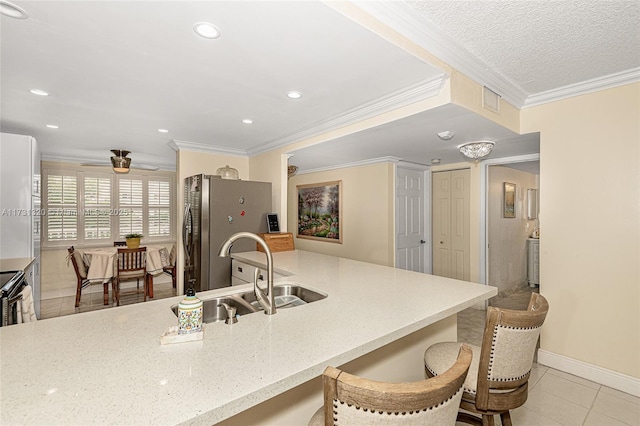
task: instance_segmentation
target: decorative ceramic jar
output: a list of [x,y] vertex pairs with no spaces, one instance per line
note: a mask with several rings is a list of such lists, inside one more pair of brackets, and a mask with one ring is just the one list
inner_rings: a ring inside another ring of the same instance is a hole
[[178,304],[178,315],[179,325],[178,334],[188,334],[202,331],[203,313],[203,302],[195,295],[195,291],[191,287],[187,289],[186,297]]

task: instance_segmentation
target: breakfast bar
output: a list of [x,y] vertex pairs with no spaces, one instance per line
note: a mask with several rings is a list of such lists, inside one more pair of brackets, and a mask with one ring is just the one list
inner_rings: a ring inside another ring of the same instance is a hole
[[[275,272],[285,276],[276,280],[275,284],[292,283],[326,294],[325,299],[279,311],[270,317],[259,312],[241,316],[237,323],[230,325],[220,322],[206,324],[203,340],[161,346],[159,337],[170,327],[178,324],[172,309],[183,296],[0,328],[1,424],[216,424],[304,424],[322,402],[321,375],[326,366],[352,366],[356,373],[364,371],[378,379],[417,380],[424,378],[419,356],[429,341],[456,338],[456,313],[494,296],[497,290],[492,287],[304,251],[297,250],[273,254]],[[235,260],[264,268],[265,254],[257,252],[231,253]],[[197,293],[202,300],[252,289],[251,284]]]

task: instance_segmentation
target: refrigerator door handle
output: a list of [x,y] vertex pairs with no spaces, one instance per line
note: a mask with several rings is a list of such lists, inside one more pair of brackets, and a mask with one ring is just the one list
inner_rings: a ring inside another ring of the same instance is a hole
[[189,243],[188,238],[189,234],[192,234],[193,230],[192,214],[191,209],[191,205],[187,203],[185,210],[183,222],[183,245],[186,257],[190,260],[191,254],[191,246]]

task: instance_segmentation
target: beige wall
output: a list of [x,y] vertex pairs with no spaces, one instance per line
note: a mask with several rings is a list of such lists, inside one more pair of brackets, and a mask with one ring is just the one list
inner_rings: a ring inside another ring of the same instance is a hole
[[295,248],[389,266],[394,266],[394,194],[393,187],[395,166],[390,163],[373,165],[356,167],[293,176],[288,183],[288,227],[295,237],[297,226],[297,194],[296,185],[342,180],[342,216],[340,220],[343,244],[295,238]]
[[[531,234],[535,226],[535,220],[527,220],[527,189],[537,189],[537,176],[533,174],[502,166],[491,166],[489,170],[487,187],[488,193],[488,263],[488,284],[497,287],[499,292],[526,285],[527,275],[527,239]],[[504,182],[514,183],[516,187],[516,218],[503,218],[503,186]]]
[[540,131],[541,142],[540,201],[541,240],[540,244],[541,282],[540,291],[549,299],[550,309],[541,338],[541,349],[635,377],[640,378],[640,109],[640,82],[526,109],[522,113],[522,132]]

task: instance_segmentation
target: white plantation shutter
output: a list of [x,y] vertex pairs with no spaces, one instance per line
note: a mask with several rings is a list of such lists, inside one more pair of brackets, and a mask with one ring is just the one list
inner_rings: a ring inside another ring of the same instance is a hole
[[151,237],[170,236],[171,232],[170,185],[170,181],[148,180],[148,235]]
[[47,198],[48,202],[46,211],[47,231],[47,241],[65,241],[76,240],[78,235],[78,226],[77,185],[77,177],[58,174],[49,174],[47,177]]
[[143,229],[144,225],[143,220],[143,183],[142,179],[119,179],[119,222],[118,235],[120,238],[129,233],[143,233]]
[[84,231],[85,239],[90,240],[107,239],[111,239],[111,212],[113,211],[111,207],[111,180],[107,177],[85,177],[84,182]]
[[174,178],[166,174],[151,175],[139,174],[116,175],[108,173],[97,173],[83,169],[70,167],[69,169],[44,169],[43,182],[45,187],[43,204],[46,215],[43,222],[45,236],[43,244],[50,247],[65,247],[69,245],[110,245],[110,241],[122,239],[127,233],[140,233],[145,235],[145,243],[165,242],[175,237],[173,229]]

